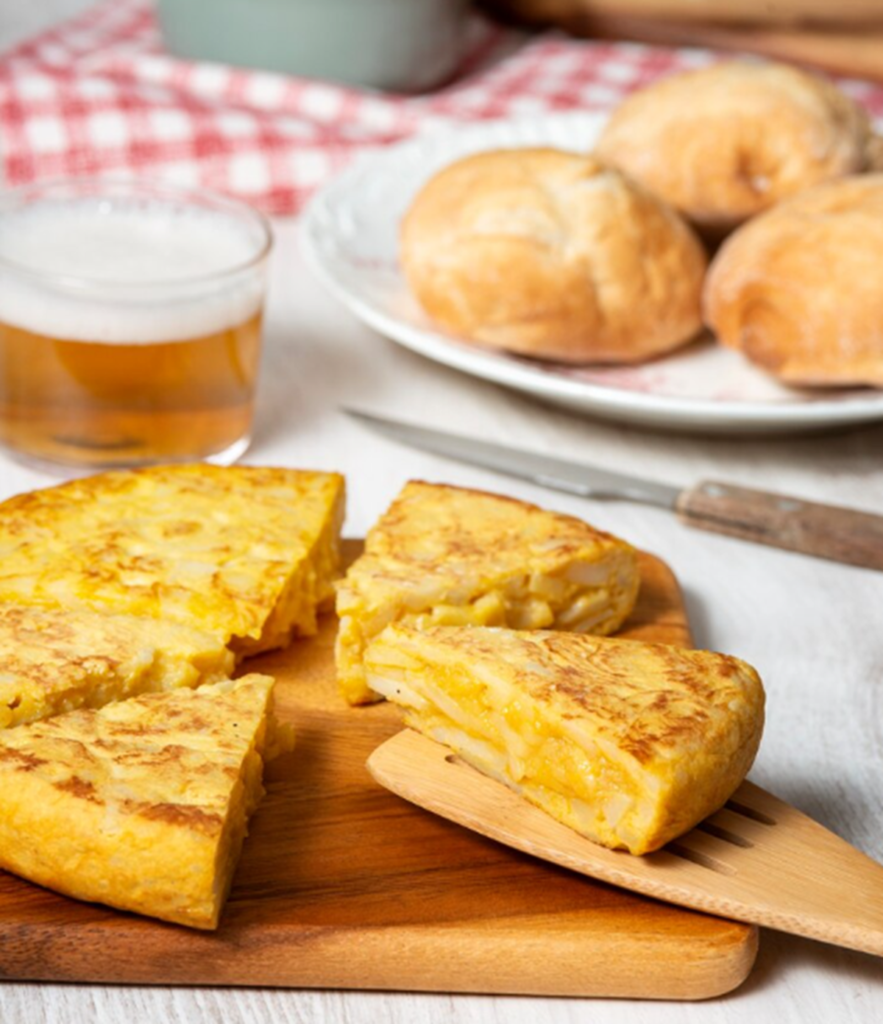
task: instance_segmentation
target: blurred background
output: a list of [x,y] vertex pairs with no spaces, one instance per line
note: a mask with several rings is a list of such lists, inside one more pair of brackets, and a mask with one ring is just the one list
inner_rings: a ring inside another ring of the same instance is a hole
[[6,48],[42,30],[50,27],[60,20],[77,14],[87,9],[93,0],[17,0],[8,0],[0,8],[0,43]]
[[[476,4],[497,19],[532,29],[555,26],[579,36],[622,39],[673,45],[697,45],[752,52],[811,64],[836,72],[880,80],[883,76],[883,3],[876,0],[694,0],[481,0]],[[310,23],[317,34],[333,32],[335,22],[348,27],[347,34],[334,40],[334,45],[357,59],[371,48],[364,28],[391,20],[410,20],[412,31],[433,27],[439,49],[439,33],[450,30],[452,12],[465,6],[465,0],[158,0],[160,18],[174,50],[203,48],[206,52],[185,54],[210,58],[215,51],[238,48],[244,64],[262,47],[268,55],[263,65],[273,65],[273,54],[283,48],[316,61],[315,40],[307,47],[296,38],[274,35],[271,28],[261,40],[255,31],[244,33],[233,27],[238,23],[280,25],[295,17],[302,28]],[[9,0],[0,6],[0,42],[5,48],[91,6],[94,0]]]

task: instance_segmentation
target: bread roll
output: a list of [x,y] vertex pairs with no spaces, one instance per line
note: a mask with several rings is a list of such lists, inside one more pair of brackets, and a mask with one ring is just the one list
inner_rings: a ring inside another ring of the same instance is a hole
[[752,361],[790,383],[802,385],[883,385],[883,174],[867,174],[817,186],[751,221],[728,239],[713,262],[706,284],[704,300],[706,321],[724,344],[741,351]]
[[672,204],[707,236],[719,237],[752,216],[806,188],[830,179],[861,172],[872,166],[871,127],[865,111],[830,82],[796,68],[779,64],[736,61],[671,76],[631,95],[611,116],[596,149],[601,159],[616,166]]
[[707,257],[690,228],[670,207],[594,159],[549,149],[486,152],[460,161],[439,172],[418,194],[402,223],[401,264],[411,288],[430,316],[448,330],[479,345],[543,359],[579,363],[596,362],[633,363],[667,351],[688,341],[701,326],[700,298]]

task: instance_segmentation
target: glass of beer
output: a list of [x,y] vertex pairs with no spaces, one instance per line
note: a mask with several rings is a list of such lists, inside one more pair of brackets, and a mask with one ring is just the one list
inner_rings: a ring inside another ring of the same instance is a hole
[[0,193],[0,443],[31,462],[89,468],[205,460],[227,465],[239,457],[249,445],[261,341],[261,325],[271,233],[265,218],[247,206],[219,195],[132,181],[66,180]]

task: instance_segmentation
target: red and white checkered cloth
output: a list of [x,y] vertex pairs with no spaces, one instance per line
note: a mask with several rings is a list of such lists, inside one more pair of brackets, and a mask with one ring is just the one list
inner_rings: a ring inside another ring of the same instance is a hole
[[[143,0],[108,0],[81,16],[10,51],[0,59],[0,182],[13,186],[60,175],[136,175],[184,185],[210,187],[242,198],[271,213],[295,213],[310,194],[355,155],[439,124],[573,109],[610,110],[628,93],[659,75],[710,62],[715,56],[706,51],[578,41],[554,34],[526,37],[475,18],[464,62],[450,84],[431,94],[412,96],[377,93],[306,79],[176,59],[163,52],[151,5]],[[883,116],[883,87],[849,80],[843,86],[876,116]]]

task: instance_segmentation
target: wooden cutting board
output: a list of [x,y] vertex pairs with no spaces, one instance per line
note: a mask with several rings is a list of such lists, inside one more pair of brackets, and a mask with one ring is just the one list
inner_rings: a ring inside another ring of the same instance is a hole
[[[662,904],[573,874],[489,841],[403,802],[374,783],[363,765],[370,751],[400,728],[400,715],[390,704],[350,710],[336,694],[333,666],[334,617],[327,616],[317,637],[247,662],[247,669],[276,675],[279,716],[295,723],[297,748],[268,766],[266,797],[255,816],[219,931],[210,935],[67,899],[0,872],[0,978],[81,982],[273,986],[699,999],[730,991],[747,976],[757,952],[757,929]],[[640,600],[623,636],[687,645],[691,640],[679,587],[669,568],[652,556],[641,555],[643,582]]]

